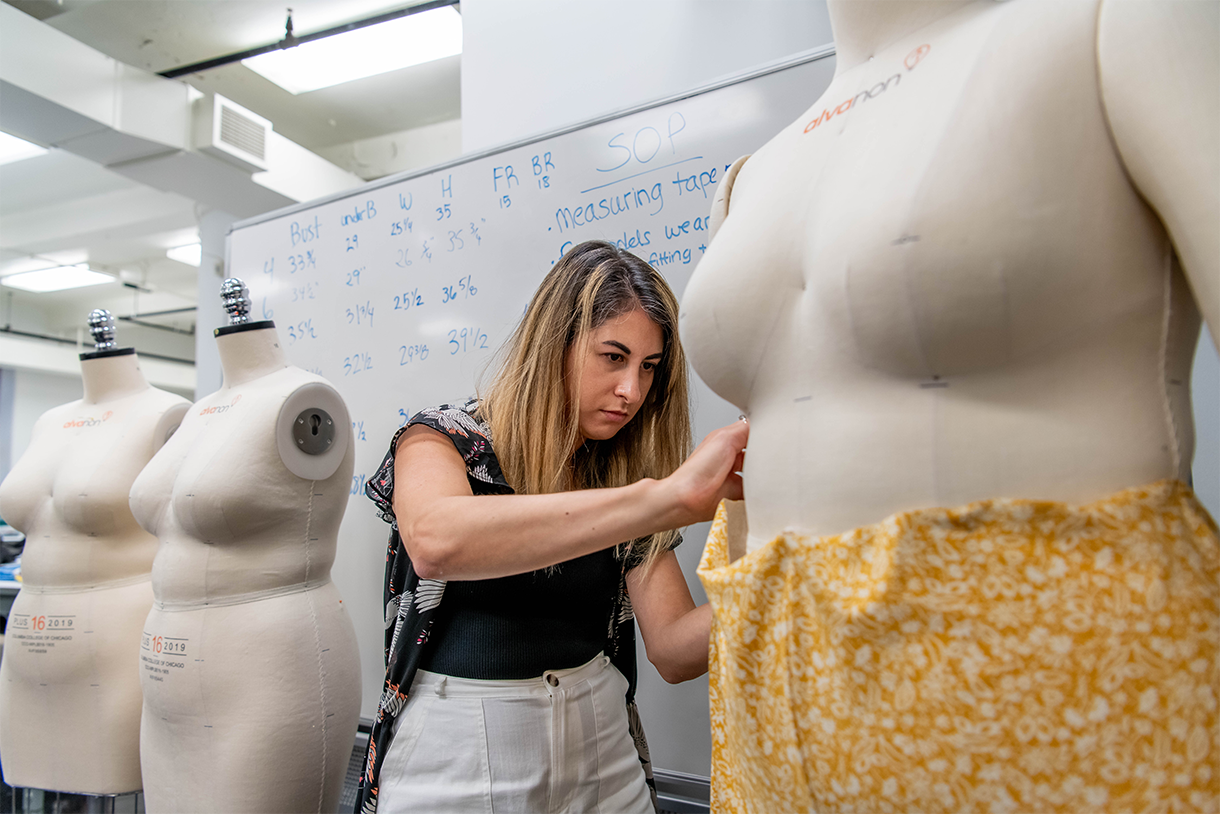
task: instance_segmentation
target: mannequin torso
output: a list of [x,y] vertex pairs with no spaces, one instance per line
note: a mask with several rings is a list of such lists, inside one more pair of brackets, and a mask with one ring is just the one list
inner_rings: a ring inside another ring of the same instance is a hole
[[[145,702],[142,735],[142,755],[149,808],[168,811],[217,810],[287,811],[334,810],[360,711],[359,661],[351,622],[329,577],[354,462],[346,410],[337,394],[323,380],[287,364],[272,326],[220,335],[218,341],[225,381],[221,390],[194,405],[174,439],[148,467],[132,489],[131,503],[138,520],[162,540],[153,569],[154,610],[148,616],[140,658]],[[301,399],[328,412],[336,429],[334,446],[312,459],[280,443],[303,406]]]
[[[718,194],[729,213],[683,298],[684,336],[694,366],[711,387],[750,415],[752,433],[744,472],[751,552],[787,529],[814,535],[842,532],[911,508],[953,506],[1002,495],[1084,503],[1128,486],[1188,475],[1193,444],[1188,377],[1200,317],[1164,226],[1131,183],[1107,119],[1098,67],[1097,3],[832,3],[839,67],[823,99],[747,161]],[[1192,274],[1215,272],[1195,261]]]
[[135,660],[142,625],[153,599],[148,578],[158,542],[137,524],[127,504],[127,492],[140,471],[178,425],[189,405],[183,398],[148,386],[134,354],[119,352],[82,359],[84,399],[50,410],[39,419],[29,448],[0,487],[0,509],[8,522],[28,535],[22,561],[23,585],[9,617],[9,651],[0,666],[0,747],[6,780],[10,785],[91,794],[116,794],[140,790],[139,741],[140,692]]

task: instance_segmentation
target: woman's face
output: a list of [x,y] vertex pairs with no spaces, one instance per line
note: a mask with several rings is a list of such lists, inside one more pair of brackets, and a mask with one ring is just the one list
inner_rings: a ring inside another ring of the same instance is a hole
[[592,329],[581,359],[581,342],[576,342],[568,352],[569,381],[573,381],[577,364],[581,365],[581,391],[577,400],[578,404],[580,441],[610,439],[635,416],[648,393],[663,352],[663,337],[661,329],[642,309],[637,308]]

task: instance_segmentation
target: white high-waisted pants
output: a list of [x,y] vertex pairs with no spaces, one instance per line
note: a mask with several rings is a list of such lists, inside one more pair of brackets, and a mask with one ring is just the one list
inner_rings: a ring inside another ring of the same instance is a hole
[[653,810],[642,767],[629,731],[625,704],[626,680],[603,654],[577,668],[547,672],[537,678],[518,680],[471,680],[418,671],[381,770],[377,814],[464,812],[593,812],[650,814]]

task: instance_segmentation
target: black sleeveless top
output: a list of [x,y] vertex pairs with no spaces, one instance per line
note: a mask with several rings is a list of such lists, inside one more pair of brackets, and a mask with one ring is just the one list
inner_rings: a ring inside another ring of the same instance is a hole
[[470,581],[448,581],[443,605],[439,607],[432,637],[437,644],[422,655],[420,668],[438,673],[472,679],[520,679],[540,676],[547,670],[577,667],[589,661],[604,649],[622,564],[609,548],[549,568],[501,578]]

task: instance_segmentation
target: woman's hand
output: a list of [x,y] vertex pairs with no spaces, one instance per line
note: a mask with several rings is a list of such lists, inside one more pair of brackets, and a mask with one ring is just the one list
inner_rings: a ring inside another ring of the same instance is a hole
[[675,500],[687,517],[679,525],[710,520],[714,517],[716,509],[722,499],[741,500],[743,485],[739,472],[743,466],[745,449],[749,433],[748,421],[742,420],[718,429],[709,434],[684,463],[671,475],[661,482],[672,492]]

